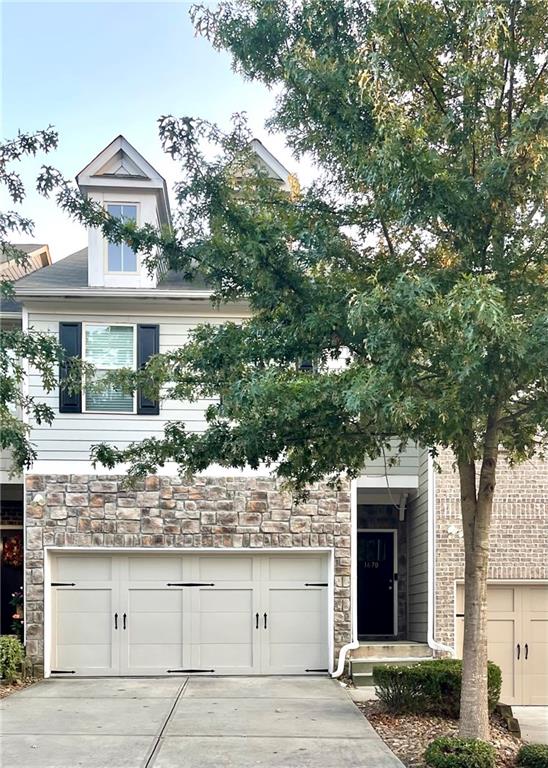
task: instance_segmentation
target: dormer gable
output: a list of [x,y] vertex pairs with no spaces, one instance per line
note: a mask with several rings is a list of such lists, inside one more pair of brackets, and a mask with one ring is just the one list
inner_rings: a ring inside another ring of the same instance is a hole
[[[171,223],[166,181],[154,168],[121,134],[99,153],[76,177],[77,184],[84,195],[103,206],[111,215],[133,220],[140,226],[150,224],[155,227],[169,227]],[[107,242],[101,231],[95,228],[88,228],[88,281],[90,286],[150,288],[157,286],[157,275],[149,275],[138,254],[134,254],[130,247],[124,243],[118,245]]]

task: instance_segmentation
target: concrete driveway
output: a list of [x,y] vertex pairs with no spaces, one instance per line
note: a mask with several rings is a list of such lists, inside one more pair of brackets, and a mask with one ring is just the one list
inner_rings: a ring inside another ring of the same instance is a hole
[[398,768],[402,766],[359,712],[344,689],[328,678],[258,678],[101,679],[49,680],[41,682],[4,700],[1,706],[2,743],[0,764],[29,768]]
[[523,740],[530,743],[535,743],[548,744],[548,706],[512,706],[513,715],[518,719]]

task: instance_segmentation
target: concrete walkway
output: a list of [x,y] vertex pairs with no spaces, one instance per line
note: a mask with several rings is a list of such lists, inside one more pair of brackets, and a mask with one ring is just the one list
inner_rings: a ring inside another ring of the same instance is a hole
[[523,740],[530,743],[535,743],[548,744],[548,706],[512,706],[513,715],[518,719]]
[[43,681],[5,699],[0,706],[2,738],[0,764],[21,768],[402,768],[400,761],[394,756],[359,712],[344,689],[336,682],[326,678],[263,678],[89,679]]

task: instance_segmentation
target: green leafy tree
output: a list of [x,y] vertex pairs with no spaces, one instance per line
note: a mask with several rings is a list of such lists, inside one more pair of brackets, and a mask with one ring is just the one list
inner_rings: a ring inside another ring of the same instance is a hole
[[[54,417],[53,410],[45,403],[24,391],[23,384],[27,365],[32,365],[41,375],[46,391],[51,391],[57,382],[57,372],[62,353],[53,337],[43,333],[32,333],[6,324],[0,331],[0,448],[12,450],[15,471],[30,466],[35,456],[35,451],[30,440],[30,429],[26,416],[30,415],[35,423],[51,423]],[[11,206],[23,203],[25,196],[25,187],[20,174],[12,168],[13,164],[25,157],[49,152],[57,147],[58,137],[57,132],[50,127],[34,133],[18,133],[17,137],[0,145],[0,184]],[[33,237],[33,221],[13,208],[8,210],[0,212],[0,248],[6,260],[23,267],[27,266],[28,256],[9,241],[14,237]],[[0,284],[0,296],[6,299],[13,297],[13,286],[9,280],[3,278]]]
[[[177,189],[180,228],[170,246],[170,264],[191,274],[197,270],[211,283],[217,302],[243,301],[251,313],[245,323],[198,328],[186,347],[150,365],[156,382],[171,377],[171,395],[182,398],[219,397],[209,409],[207,431],[195,436],[181,424],[168,424],[164,440],[148,440],[123,452],[99,446],[94,455],[107,463],[128,459],[139,474],[173,458],[188,470],[200,470],[214,461],[233,466],[270,464],[300,492],[314,479],[358,474],[366,456],[379,455],[391,434],[428,446],[452,449],[460,478],[465,554],[465,633],[460,733],[464,737],[488,737],[486,599],[489,530],[499,450],[517,461],[541,452],[547,423],[547,273],[545,223],[546,179],[546,21],[544,3],[380,0],[372,3],[332,0],[291,3],[280,0],[240,0],[193,10],[196,28],[218,48],[230,51],[237,72],[279,90],[271,127],[284,132],[295,153],[310,155],[322,171],[321,179],[300,195],[288,194],[262,175],[239,173],[248,137],[240,120],[226,137],[204,122],[163,118],[159,128],[166,150],[182,162],[184,178]],[[221,152],[210,162],[203,142],[218,142]]]
[[[485,739],[488,734],[486,590],[490,522],[499,450],[515,461],[542,453],[548,419],[547,270],[545,229],[547,120],[544,3],[514,0],[478,3],[467,0],[307,0],[239,0],[193,10],[195,26],[217,48],[231,52],[238,73],[277,89],[278,97],[270,127],[283,131],[296,154],[310,156],[321,170],[321,178],[306,191],[287,193],[254,166],[245,123],[239,116],[227,135],[203,121],[162,117],[159,132],[166,152],[181,163],[183,178],[175,189],[179,205],[176,231],[169,233],[114,224],[59,177],[43,185],[74,218],[102,227],[109,236],[127,239],[151,266],[160,259],[189,276],[199,273],[212,286],[214,302],[241,302],[249,316],[244,322],[198,327],[185,347],[151,361],[145,374],[149,386],[179,399],[213,398],[204,433],[193,434],[181,423],[168,423],[163,439],[149,439],[121,451],[106,445],[94,447],[94,459],[110,466],[127,460],[136,476],[174,459],[189,473],[215,462],[232,467],[269,465],[302,495],[313,480],[359,474],[365,458],[380,455],[391,437],[453,451],[460,480],[465,554],[465,627],[460,736]],[[118,375],[126,387],[135,387],[137,377],[126,371]],[[219,149],[211,160],[210,144]]]

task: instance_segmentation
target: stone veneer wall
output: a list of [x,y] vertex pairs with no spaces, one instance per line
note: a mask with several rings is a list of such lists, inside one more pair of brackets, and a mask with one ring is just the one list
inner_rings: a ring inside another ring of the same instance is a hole
[[[512,469],[501,455],[498,464],[490,542],[489,579],[521,580],[526,579],[548,579],[548,465],[540,460],[530,460]],[[440,458],[442,473],[436,475],[436,639],[450,645],[454,645],[454,602],[455,580],[464,577],[464,557],[460,505],[460,493],[458,475],[453,469],[453,455],[446,451]]]
[[[26,477],[26,610],[27,654],[38,665],[43,663],[44,546],[116,547],[217,548],[248,547],[255,550],[268,547],[333,547],[335,555],[334,614],[334,638],[335,652],[351,639],[350,584],[350,536],[351,520],[349,484],[337,491],[323,484],[315,484],[306,503],[295,505],[290,494],[283,491],[279,482],[269,478],[196,477],[190,484],[176,477],[149,477],[129,489],[124,487],[123,478],[115,476],[33,475]],[[37,493],[45,497],[46,505],[33,503]]]

